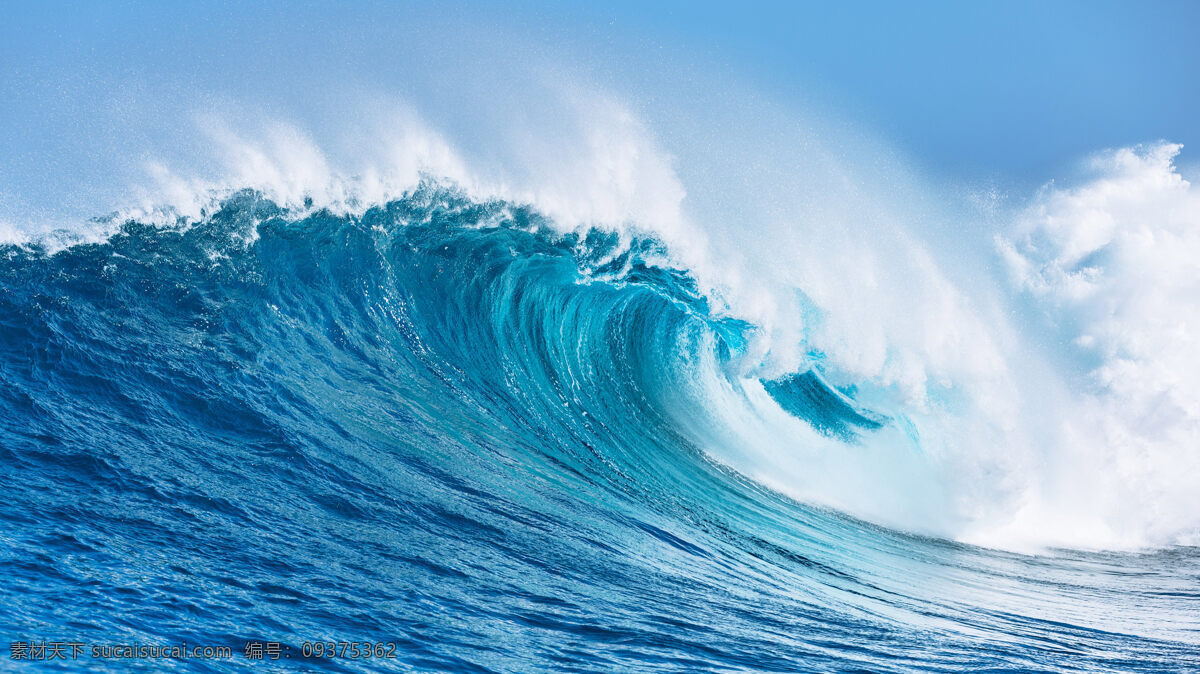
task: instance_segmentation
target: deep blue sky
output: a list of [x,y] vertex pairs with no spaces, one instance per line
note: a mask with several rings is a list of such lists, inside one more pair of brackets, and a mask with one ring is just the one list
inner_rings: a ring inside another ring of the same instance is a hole
[[424,77],[425,64],[449,58],[473,41],[491,41],[486,50],[502,55],[506,40],[550,55],[570,53],[596,70],[653,69],[662,54],[697,70],[718,69],[790,105],[818,107],[889,140],[930,173],[965,178],[1042,181],[1093,150],[1163,138],[1200,146],[1200,2],[1155,2],[655,3],[545,3],[525,1],[513,3],[288,3],[157,3],[5,4],[0,11],[0,201],[40,203],[55,189],[78,190],[106,167],[106,158],[123,147],[152,146],[159,131],[141,120],[176,114],[186,99],[223,92],[240,101],[260,95],[267,101],[318,101],[327,82],[356,79],[368,86],[405,88]]

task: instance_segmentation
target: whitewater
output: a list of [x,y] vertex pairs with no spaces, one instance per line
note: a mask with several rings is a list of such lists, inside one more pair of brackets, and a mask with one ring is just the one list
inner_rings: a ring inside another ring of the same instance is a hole
[[8,635],[97,642],[242,645],[246,640],[391,642],[398,657],[385,662],[309,659],[312,666],[472,671],[1189,670],[1200,666],[1200,271],[1200,205],[1179,145],[1166,140],[1094,152],[1072,174],[1030,190],[934,185],[883,145],[747,96],[734,103],[704,99],[703,113],[665,123],[601,87],[539,85],[539,108],[517,119],[501,100],[476,136],[440,126],[417,105],[359,95],[335,133],[273,116],[192,111],[183,143],[134,158],[142,177],[82,217],[0,205],[0,462],[7,487],[0,511],[5,567],[0,623]]

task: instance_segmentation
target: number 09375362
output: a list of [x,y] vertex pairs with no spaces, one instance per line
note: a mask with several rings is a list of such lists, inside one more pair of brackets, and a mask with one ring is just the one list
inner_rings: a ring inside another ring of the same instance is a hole
[[396,644],[392,642],[371,642],[321,641],[307,642],[301,643],[301,655],[306,658],[348,658],[352,659],[367,658],[395,658]]

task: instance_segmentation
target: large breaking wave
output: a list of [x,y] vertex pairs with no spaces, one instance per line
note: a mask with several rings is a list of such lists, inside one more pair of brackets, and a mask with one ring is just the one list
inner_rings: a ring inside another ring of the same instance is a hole
[[[768,379],[746,374],[757,326],[718,311],[690,272],[671,265],[661,241],[598,229],[564,232],[536,210],[501,200],[474,200],[454,188],[430,183],[355,216],[313,208],[296,212],[249,190],[225,197],[199,219],[170,226],[123,220],[104,240],[52,251],[39,244],[6,247],[0,284],[4,471],[11,495],[2,508],[14,571],[2,592],[22,625],[69,625],[107,640],[183,639],[193,643],[235,643],[249,631],[291,640],[338,637],[351,625],[360,638],[400,639],[402,660],[414,668],[522,669],[530,654],[575,667],[794,669],[862,663],[866,667],[1044,666],[1066,653],[1090,666],[1122,668],[1195,657],[1195,635],[1188,627],[1195,556],[1058,553],[1037,560],[900,534],[788,499],[729,469],[782,451],[840,489],[855,488],[829,453],[867,452],[903,467],[884,452],[924,456],[914,424],[860,402],[857,391],[828,384],[822,368]],[[1127,575],[1152,566],[1154,577],[1131,584]]]
[[[34,225],[8,226],[7,239],[56,249],[79,242],[102,242],[125,220],[175,228],[208,220],[233,194],[248,188],[296,217],[323,210],[345,218],[404,199],[421,180],[451,186],[478,203],[497,201],[534,209],[548,231],[579,237],[602,231],[618,257],[636,242],[654,241],[645,262],[679,270],[713,319],[743,325],[737,346],[719,367],[697,367],[680,391],[699,391],[697,399],[670,401],[684,432],[710,456],[779,491],[899,529],[1005,548],[1035,550],[1046,546],[1127,549],[1195,543],[1200,524],[1192,497],[1200,488],[1200,402],[1194,305],[1197,197],[1172,163],[1180,146],[1163,143],[1097,155],[1075,184],[1048,186],[1028,199],[970,195],[973,210],[929,206],[930,190],[888,163],[874,172],[808,145],[804,158],[791,157],[788,138],[732,139],[740,153],[721,148],[667,154],[643,122],[609,99],[587,97],[564,104],[577,119],[548,146],[519,142],[490,164],[468,156],[410,112],[382,121],[369,142],[353,141],[350,154],[328,153],[297,127],[278,124],[239,134],[227,123],[203,119],[218,168],[207,174],[195,168],[204,161],[150,163],[153,184],[137,207],[47,236]],[[831,421],[797,409],[798,398],[811,403],[813,385],[866,423]],[[775,168],[771,180],[744,178],[762,172],[746,156]]]
[[153,185],[136,206],[55,233],[13,214],[0,224],[0,449],[10,496],[0,508],[14,571],[3,591],[13,625],[78,628],[100,637],[229,642],[255,634],[289,639],[402,637],[405,662],[415,668],[522,669],[531,653],[566,667],[792,669],[1059,665],[1067,655],[1088,668],[1197,663],[1195,569],[1200,485],[1200,317],[1195,310],[1200,205],[1167,142],[1096,155],[1089,175],[1014,201],[972,194],[973,213],[930,206],[928,190],[887,167],[874,174],[826,150],[766,138],[667,154],[651,130],[621,105],[591,98],[571,106],[571,125],[540,146],[519,133],[519,151],[489,167],[408,114],[384,124],[340,158],[291,125],[244,133],[204,119],[218,168],[206,174],[187,162],[151,162]]

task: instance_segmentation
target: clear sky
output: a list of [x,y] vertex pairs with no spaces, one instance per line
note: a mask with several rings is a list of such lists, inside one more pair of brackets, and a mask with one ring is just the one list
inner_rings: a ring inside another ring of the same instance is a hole
[[1042,181],[1062,166],[1098,149],[1163,139],[1200,147],[1200,2],[983,2],[549,3],[523,1],[510,3],[5,3],[0,10],[0,204],[46,202],[52,189],[77,190],[88,181],[78,176],[105,171],[105,158],[122,149],[154,145],[155,126],[142,120],[176,114],[182,100],[223,95],[241,101],[260,96],[270,106],[320,98],[327,82],[354,80],[371,87],[431,90],[425,65],[471,50],[471,42],[491,41],[490,52],[502,55],[507,38],[527,49],[571,54],[598,70],[652,68],[659,53],[701,69],[719,68],[784,102],[819,106],[889,140],[930,173],[952,176]]
[[1003,172],[1036,170],[1099,148],[1166,138],[1191,145],[1200,139],[1200,2],[1067,2],[1011,0],[1003,2],[786,2],[744,5],[740,3],[622,3],[619,8],[593,9],[594,16],[609,16],[625,28],[687,44],[718,57],[779,92],[807,93],[876,128],[925,161],[952,170]]

